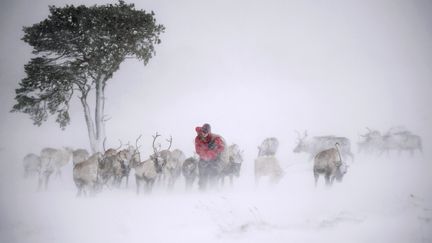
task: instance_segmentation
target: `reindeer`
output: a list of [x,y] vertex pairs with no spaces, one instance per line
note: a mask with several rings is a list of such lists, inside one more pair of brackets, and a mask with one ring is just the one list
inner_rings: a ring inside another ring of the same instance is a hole
[[[169,137],[171,138],[166,140],[169,144],[168,148],[161,151],[160,152],[160,158],[165,162],[163,163],[167,164],[172,152],[171,153],[170,149],[172,145],[172,136]],[[165,186],[167,185],[170,178],[169,177],[169,170],[168,172],[165,166],[164,169],[161,174],[159,174],[157,179],[157,183],[164,187]]]
[[255,184],[258,185],[259,181],[262,177],[267,176],[270,178],[272,183],[276,183],[279,182],[282,177],[283,177],[284,173],[277,158],[276,157],[272,155],[273,156],[262,156],[255,159]]
[[405,130],[401,128],[397,129],[396,128],[392,128],[382,137],[383,141],[383,145],[381,153],[385,152],[389,153],[390,150],[397,150],[399,155],[404,151],[409,151],[412,156],[416,150],[422,151],[422,142],[420,136],[413,134],[409,131]]
[[324,174],[325,181],[326,185],[331,186],[334,180],[335,179],[340,182],[342,181],[344,175],[347,171],[347,166],[342,160],[340,152],[340,146],[337,142],[334,147],[320,152],[315,156],[314,161],[313,171],[315,180],[315,186],[317,186],[318,179],[320,174]]
[[155,145],[156,139],[160,136],[157,132],[153,137],[152,147],[154,153],[150,157],[150,158],[142,162],[138,162],[134,161],[131,165],[132,168],[134,168],[137,188],[136,191],[139,195],[141,181],[145,183],[144,186],[147,192],[151,192],[155,181],[162,172],[165,165],[166,161],[161,158],[161,152],[160,145],[158,150]]
[[[73,150],[70,148],[66,147],[61,149],[47,148],[42,149],[40,157],[41,157],[42,162],[42,166],[46,166],[53,167],[53,169],[56,173],[55,174],[57,177],[61,177],[61,168],[65,166],[71,159]],[[42,167],[42,170],[46,170],[46,169],[50,170],[52,168],[46,168]],[[46,185],[48,182],[49,176],[48,176],[46,181]]]
[[186,188],[186,190],[189,190],[192,186],[195,180],[198,176],[198,158],[194,157],[188,157],[184,162],[182,166],[182,173],[185,178]]
[[102,156],[102,158],[99,164],[99,176],[102,184],[108,186],[115,184],[116,173],[118,174],[119,169],[120,165],[120,159],[118,155],[118,151],[123,145],[121,141],[120,142],[120,146],[117,148],[109,148],[107,151],[105,148],[105,139],[104,142],[104,152]]
[[41,159],[38,155],[31,153],[29,154],[28,154],[23,158],[24,178],[28,178],[29,176],[36,175],[38,174],[41,168]]
[[232,144],[227,148],[228,154],[228,162],[223,164],[226,165],[222,168],[220,176],[222,186],[224,183],[224,178],[228,176],[230,180],[230,184],[232,187],[233,183],[233,178],[234,176],[239,177],[240,175],[240,171],[243,160],[243,150],[242,152],[237,144]]
[[181,175],[183,162],[185,161],[185,155],[181,150],[177,149],[176,149],[171,152],[168,155],[166,159],[166,163],[164,168],[163,173],[165,176],[165,178],[168,178],[167,183],[168,189],[173,189],[174,186],[177,180],[180,176]]
[[278,145],[278,140],[275,138],[266,138],[260,147],[258,147],[259,151],[258,156],[255,160],[255,184],[258,185],[261,177],[266,176],[270,178],[272,183],[277,183],[282,177],[284,173],[275,155],[277,151]]
[[77,149],[72,151],[72,157],[73,165],[74,165],[89,158],[90,154],[89,153],[86,149]]
[[41,150],[40,162],[41,160],[40,165],[38,173],[38,190],[41,190],[43,186],[46,191],[48,187],[49,180],[54,171],[55,171],[59,168],[56,164],[63,164],[58,161],[60,161],[64,159],[64,158],[59,150],[51,148],[45,148]]
[[136,139],[135,143],[135,147],[130,145],[127,146],[127,148],[122,150],[117,153],[118,158],[119,158],[118,162],[117,167],[114,173],[115,175],[115,182],[117,186],[120,186],[121,184],[122,179],[125,178],[125,184],[127,189],[128,186],[129,176],[131,168],[131,164],[135,163],[140,162],[140,156],[138,142],[142,135],[141,135]]
[[92,194],[96,192],[101,189],[101,181],[99,175],[99,169],[100,163],[102,159],[102,153],[95,153],[86,160],[76,163],[73,168],[73,178],[74,182],[78,189],[77,196],[81,196],[81,194],[87,195],[87,193]]
[[369,153],[378,152],[382,150],[383,146],[383,139],[381,133],[377,130],[373,130],[367,127],[365,128],[369,131],[365,134],[360,134],[360,138],[361,136],[364,140],[357,143],[358,147],[358,152],[364,152]]
[[388,154],[394,150],[400,154],[404,151],[409,151],[412,156],[416,150],[422,151],[422,144],[420,136],[413,134],[410,132],[401,128],[392,128],[382,136],[379,131],[366,128],[369,132],[365,134],[360,136],[364,138],[364,140],[358,143],[359,151],[372,152],[378,152],[379,155],[381,155],[385,152]]
[[273,137],[269,138],[266,138],[258,148],[258,157],[265,156],[274,156],[277,151],[279,144],[279,142],[277,138]]
[[351,144],[349,139],[344,137],[328,136],[320,136],[308,138],[307,131],[305,131],[304,136],[300,136],[300,133],[298,133],[299,137],[298,138],[298,142],[297,146],[293,150],[294,153],[306,152],[310,155],[309,160],[315,157],[315,155],[321,151],[328,149],[333,147],[335,143],[339,143],[341,147],[341,151],[342,158],[349,156],[354,161],[354,156],[351,150]]

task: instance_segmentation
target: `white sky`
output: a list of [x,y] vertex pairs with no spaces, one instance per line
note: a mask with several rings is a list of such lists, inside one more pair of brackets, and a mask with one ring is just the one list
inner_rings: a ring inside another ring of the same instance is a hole
[[[193,150],[194,127],[208,121],[212,126],[213,131],[224,136],[229,143],[238,143],[249,154],[256,155],[256,147],[265,137],[276,136],[281,140],[281,153],[291,156],[296,136],[294,130],[308,130],[311,135],[333,134],[350,138],[354,144],[366,126],[382,130],[401,125],[422,136],[426,147],[432,136],[432,112],[431,105],[432,76],[432,1],[342,1],[244,1],[177,1],[135,1],[136,8],[155,11],[157,21],[166,27],[166,32],[161,37],[163,44],[156,46],[157,54],[146,67],[136,61],[127,61],[109,82],[107,90],[106,114],[112,117],[107,125],[108,145],[117,146],[118,140],[131,141],[143,133],[143,154],[150,153],[151,135],[157,131],[165,136],[173,135],[174,147],[180,148],[190,156]],[[14,103],[14,90],[24,75],[24,66],[31,58],[31,48],[21,40],[23,26],[29,26],[47,18],[49,5],[63,6],[67,3],[92,5],[109,3],[101,1],[53,1],[8,0],[0,2],[0,82],[0,137],[0,147],[14,149],[21,153],[38,152],[45,146],[57,147],[65,145],[88,148],[88,139],[82,111],[79,102],[74,103],[71,109],[72,123],[62,132],[53,119],[40,127],[34,126],[27,115],[8,113]]]

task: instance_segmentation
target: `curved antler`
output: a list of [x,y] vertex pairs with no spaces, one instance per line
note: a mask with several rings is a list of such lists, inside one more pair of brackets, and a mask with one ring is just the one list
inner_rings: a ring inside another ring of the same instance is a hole
[[169,142],[169,146],[167,150],[169,150],[171,148],[172,142],[172,137],[170,134],[170,139],[165,140],[168,142]]
[[136,149],[140,148],[138,147],[138,143],[139,139],[143,136],[142,135],[141,133],[140,135],[136,140],[135,145]]
[[117,150],[115,151],[119,150],[122,146],[123,145],[121,140],[119,138],[120,146],[114,150]]
[[159,151],[155,148],[155,142],[157,138],[157,137],[162,136],[156,132],[156,135],[152,136],[153,138],[152,146],[155,154],[158,154]]

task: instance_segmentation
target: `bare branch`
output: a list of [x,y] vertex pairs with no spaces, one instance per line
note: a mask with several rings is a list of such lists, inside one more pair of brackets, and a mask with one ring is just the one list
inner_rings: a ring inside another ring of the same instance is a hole
[[103,141],[103,146],[104,154],[106,151],[106,146],[105,145],[107,138],[105,137]]
[[112,119],[112,117],[107,116],[109,115],[104,115],[102,119],[103,123],[104,122],[108,121]]

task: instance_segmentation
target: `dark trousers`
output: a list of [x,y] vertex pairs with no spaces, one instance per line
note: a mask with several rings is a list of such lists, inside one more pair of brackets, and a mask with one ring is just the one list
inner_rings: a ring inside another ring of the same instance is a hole
[[217,160],[209,161],[200,160],[198,164],[199,174],[199,180],[198,182],[200,190],[206,190],[208,186],[209,187],[214,187],[217,183],[217,181],[219,173],[219,163]]

